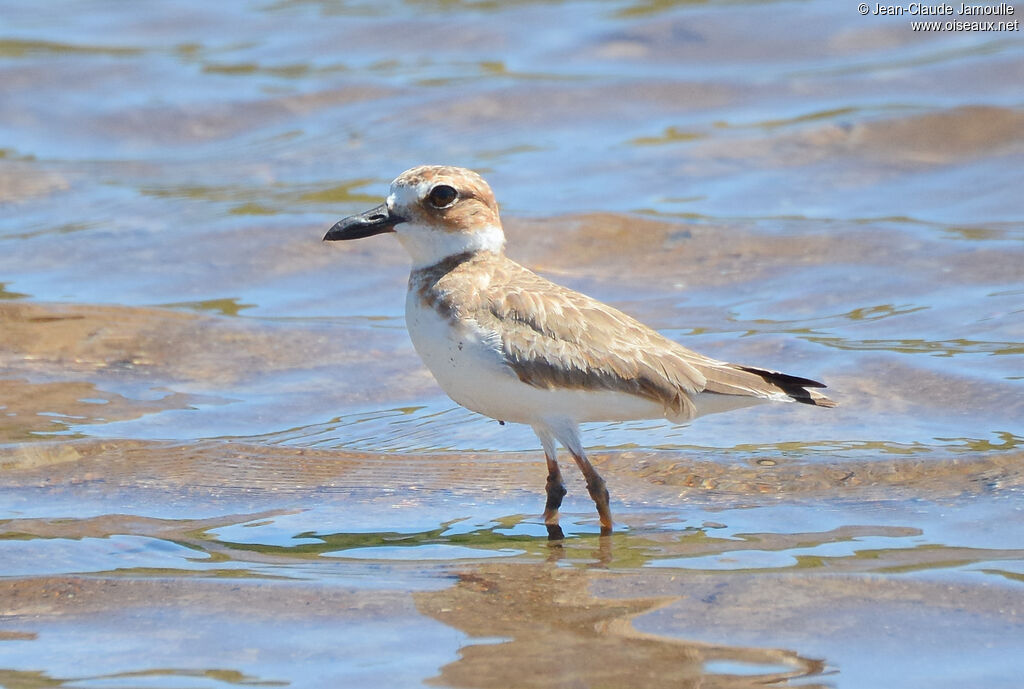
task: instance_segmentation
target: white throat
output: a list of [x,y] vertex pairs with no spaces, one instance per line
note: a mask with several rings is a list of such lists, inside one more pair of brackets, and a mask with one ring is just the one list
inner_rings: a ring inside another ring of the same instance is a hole
[[434,265],[449,257],[469,252],[482,251],[502,252],[505,244],[504,234],[500,226],[490,225],[476,229],[471,233],[449,232],[429,226],[405,221],[394,227],[398,238],[412,259],[412,269],[417,269]]

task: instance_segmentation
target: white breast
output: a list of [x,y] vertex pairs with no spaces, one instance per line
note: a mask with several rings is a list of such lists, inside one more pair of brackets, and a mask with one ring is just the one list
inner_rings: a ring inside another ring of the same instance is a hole
[[499,339],[482,331],[474,322],[450,321],[420,299],[414,290],[407,295],[406,312],[407,328],[416,351],[445,392],[457,403],[474,411],[498,418],[490,391],[497,385],[505,386],[518,380],[503,362]]

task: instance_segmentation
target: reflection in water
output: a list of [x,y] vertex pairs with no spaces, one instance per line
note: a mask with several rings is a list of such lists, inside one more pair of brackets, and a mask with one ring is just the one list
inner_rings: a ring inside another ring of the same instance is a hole
[[0,553],[10,574],[46,576],[74,573],[210,575],[228,577],[305,579],[311,565],[321,569],[321,577],[358,568],[401,571],[408,564],[433,577],[452,563],[498,561],[531,565],[542,561],[572,569],[617,572],[647,569],[775,575],[782,572],[879,573],[968,567],[979,570],[1024,559],[1023,550],[942,545],[920,537],[920,529],[898,526],[841,526],[822,532],[760,533],[722,524],[680,528],[673,513],[644,523],[625,523],[623,531],[610,536],[599,535],[592,519],[581,525],[568,514],[558,534],[540,522],[515,515],[478,520],[457,520],[424,529],[411,524],[404,530],[338,530],[323,527],[334,519],[350,525],[360,508],[353,510],[266,511],[255,514],[231,514],[208,519],[158,519],[127,515],[108,515],[79,519],[11,519],[0,523]]
[[[25,380],[0,378],[0,443],[21,443],[29,441],[51,440],[58,435],[67,439],[84,436],[80,429],[88,425],[135,419],[170,409],[188,409],[200,402],[213,400],[163,389],[144,390],[145,398],[135,399],[104,389],[91,382],[65,382],[31,383]],[[62,451],[66,453],[72,449],[67,447]]]
[[209,186],[149,187],[141,189],[141,193],[158,198],[179,198],[206,201],[216,203],[234,204],[229,212],[233,214],[273,215],[303,208],[322,206],[328,213],[339,204],[378,203],[377,197],[358,190],[374,183],[382,183],[380,179],[357,178],[339,185],[335,184],[330,186],[305,184],[292,186],[280,185],[269,187],[235,186]]
[[[817,519],[840,525],[878,519],[878,505],[843,515],[809,506],[801,516],[783,508],[722,510],[698,528],[688,510],[623,512],[624,528],[612,536],[599,536],[591,518],[581,525],[566,514],[563,538],[552,541],[542,522],[506,513],[500,505],[471,505],[474,518],[429,523],[452,508],[450,491],[428,490],[374,503],[309,487],[305,492],[282,491],[276,505],[314,503],[314,508],[226,514],[205,519],[160,519],[125,513],[74,519],[11,519],[0,523],[0,560],[33,576],[0,580],[0,602],[17,623],[0,641],[0,661],[11,686],[60,686],[84,680],[151,677],[157,686],[172,686],[185,676],[226,683],[300,682],[311,673],[328,671],[347,677],[379,664],[400,663],[412,684],[432,675],[431,684],[456,687],[671,686],[745,689],[770,683],[816,688],[827,669],[813,632],[801,620],[832,620],[832,605],[842,604],[857,624],[882,612],[865,606],[871,592],[886,584],[887,605],[903,605],[945,616],[958,601],[921,588],[905,574],[926,569],[940,575],[958,571],[1014,583],[1024,550],[946,546],[912,525],[834,526],[822,531],[760,530],[762,522],[803,524]],[[98,636],[133,651],[113,671],[71,671],[55,660],[42,671],[15,663],[13,643],[59,643],[72,650]],[[980,596],[993,596],[988,626],[1003,618],[1006,598],[985,589],[961,613],[976,617]],[[323,649],[309,667],[295,668],[291,642]],[[183,501],[186,514],[222,491],[211,482]],[[238,638],[274,638],[253,658],[237,648]],[[140,669],[137,658],[151,646],[163,652],[161,665]],[[777,639],[770,622],[776,614],[801,633]],[[832,644],[827,665],[842,667],[843,646]],[[457,639],[458,655],[434,641]],[[198,489],[185,473],[181,496]],[[965,514],[963,518],[986,523],[985,512]],[[159,636],[139,620],[159,620]],[[944,524],[948,506],[938,505],[935,517]],[[777,596],[793,598],[781,608],[769,602]],[[413,671],[410,664],[421,650],[425,654]],[[742,633],[749,627],[761,630],[755,638]],[[416,613],[406,610],[410,590]],[[404,524],[391,531],[374,524]]]
[[3,282],[0,282],[0,299],[21,299],[26,297],[30,295],[17,292],[11,291],[6,288],[7,284]]
[[217,669],[201,670],[183,670],[161,669],[93,675],[82,675],[62,677],[55,677],[45,672],[39,671],[30,672],[0,669],[0,685],[8,689],[39,689],[82,686],[83,683],[106,684],[113,682],[118,686],[129,686],[129,680],[142,680],[147,687],[152,681],[166,680],[168,684],[159,686],[170,686],[180,680],[195,679],[211,680],[217,684],[262,687],[278,687],[291,686],[293,682],[284,680],[265,680],[245,674],[236,670]]
[[[358,452],[411,453],[522,451],[537,453],[536,442],[524,426],[499,427],[492,421],[442,400],[434,404],[354,413],[325,422],[287,429],[263,435],[236,438],[248,443],[354,451]],[[963,436],[954,438],[934,436],[913,442],[866,438],[807,438],[799,440],[707,445],[694,443],[695,428],[656,421],[630,421],[593,425],[589,433],[593,440],[588,446],[595,452],[622,451],[647,449],[705,455],[711,452],[724,459],[764,456],[817,457],[828,459],[859,457],[867,459],[909,455],[934,456],[938,453],[969,453],[1016,449],[1020,437],[1001,429],[991,430],[992,438]]]
[[951,340],[899,339],[862,339],[842,338],[808,335],[806,340],[843,350],[858,351],[886,351],[910,354],[929,354],[948,357],[964,354],[1016,355],[1024,354],[1024,343],[1009,341],[978,341],[959,338]]
[[36,689],[42,687],[191,687],[207,689],[230,686],[412,687],[453,658],[462,634],[417,613],[403,584],[388,583],[356,591],[315,581],[285,583],[247,580],[183,579],[169,572],[151,576],[95,577],[44,577],[0,580],[0,607],[5,613],[4,625],[32,632],[16,639],[0,637],[0,684],[11,689]]
[[188,302],[171,303],[161,305],[162,308],[176,308],[215,313],[226,316],[238,316],[241,311],[255,307],[257,305],[243,303],[237,298],[223,298],[217,299]]
[[[716,687],[735,689],[775,684],[821,675],[826,667],[823,661],[804,658],[790,650],[735,647],[691,642],[638,632],[631,620],[669,604],[672,598],[598,598],[590,593],[592,578],[586,571],[545,564],[508,566],[488,563],[460,571],[456,584],[449,589],[413,594],[420,612],[467,633],[471,641],[460,649],[459,660],[442,667],[438,676],[429,681],[433,685],[474,688],[597,686],[616,687]],[[734,672],[738,664],[747,671]],[[801,682],[801,687],[820,686]],[[609,537],[601,540],[610,548]],[[472,639],[486,639],[481,643],[473,643]]]

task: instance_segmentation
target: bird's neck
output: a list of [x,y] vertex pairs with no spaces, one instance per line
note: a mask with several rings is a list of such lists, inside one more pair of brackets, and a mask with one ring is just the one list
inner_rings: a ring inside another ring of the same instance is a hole
[[398,238],[412,259],[412,269],[416,270],[436,265],[452,257],[481,252],[503,253],[505,242],[504,234],[500,225],[492,225],[477,229],[472,232],[448,232],[411,223],[404,223],[395,227]]

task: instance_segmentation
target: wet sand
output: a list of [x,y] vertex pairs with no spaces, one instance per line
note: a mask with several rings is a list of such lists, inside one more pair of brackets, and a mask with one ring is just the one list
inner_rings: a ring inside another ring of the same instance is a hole
[[[0,686],[9,687],[663,687],[1014,687],[1024,671],[1024,500],[1024,236],[1019,171],[1024,163],[1020,32],[912,32],[906,18],[863,17],[838,3],[380,4],[280,2],[258,7],[192,2],[139,9],[97,5],[58,12],[0,2],[0,473]],[[391,237],[329,246],[319,239],[336,219],[379,203],[392,176],[427,161],[468,165],[488,177],[501,202],[511,256],[550,278],[620,307],[685,345],[712,356],[825,380],[837,409],[767,404],[678,426],[653,421],[587,426],[583,438],[611,489],[617,532],[602,538],[581,478],[566,471],[565,539],[551,542],[540,517],[545,469],[533,433],[461,411],[441,393],[410,347],[402,317],[408,260]]]
[[[1024,550],[1000,548],[1008,497],[1021,489],[1020,452],[946,462],[902,460],[729,468],[660,453],[601,455],[597,462],[615,490],[619,532],[601,538],[580,481],[571,481],[564,542],[548,542],[539,516],[514,511],[540,505],[540,458],[526,454],[394,456],[212,442],[181,444],[83,440],[23,445],[0,456],[5,482],[2,498],[20,516],[3,522],[6,580],[0,583],[6,685],[132,682],[146,676],[162,683],[200,676],[211,682],[320,685],[339,682],[467,687],[601,685],[749,687],[803,677],[802,686],[829,686],[837,670],[860,682],[884,681],[880,657],[908,675],[936,678],[959,665],[948,653],[947,635],[955,635],[965,656],[986,655],[993,673],[1010,672],[1020,632],[1019,564]],[[27,657],[19,647],[33,642],[47,650]],[[910,637],[915,647],[912,662],[900,650]],[[99,642],[104,652],[74,662]]]

